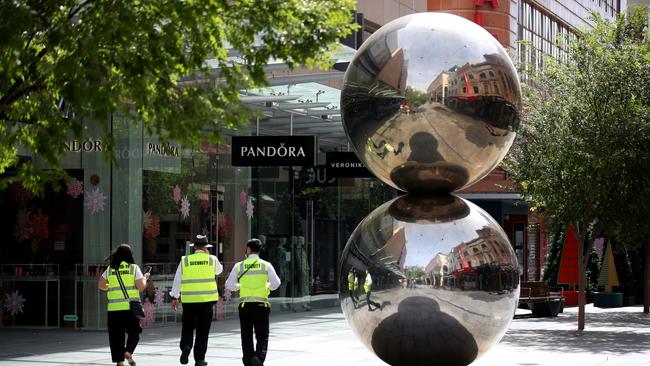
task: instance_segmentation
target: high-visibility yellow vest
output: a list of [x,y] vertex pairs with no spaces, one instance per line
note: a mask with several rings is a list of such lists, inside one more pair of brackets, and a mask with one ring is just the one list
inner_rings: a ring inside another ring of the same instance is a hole
[[107,294],[108,302],[108,311],[113,311],[130,310],[130,301],[140,301],[140,297],[139,292],[135,286],[136,265],[122,262],[119,268],[121,278],[127,292],[128,298],[125,298],[114,269],[109,266],[107,274],[108,288]]
[[269,303],[269,298],[270,290],[267,284],[269,283],[268,267],[266,264],[261,262],[259,258],[248,258],[238,264],[237,269],[237,274],[239,279],[240,289],[240,303],[255,302]]
[[348,278],[348,288],[350,291],[355,290],[358,288],[358,279],[353,273],[349,273]]
[[182,257],[181,263],[182,267],[181,296],[181,301],[185,303],[193,303],[216,302],[218,299],[218,291],[215,277],[216,263],[215,258],[206,253],[201,252],[197,252],[191,255]]
[[368,280],[369,279],[367,275],[366,280],[365,282],[364,280],[364,292],[366,293],[370,291],[371,289],[371,285]]

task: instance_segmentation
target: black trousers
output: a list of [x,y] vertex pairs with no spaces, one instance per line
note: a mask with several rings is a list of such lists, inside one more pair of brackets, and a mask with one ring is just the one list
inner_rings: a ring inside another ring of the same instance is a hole
[[[180,343],[181,351],[186,347],[194,348],[193,352],[195,361],[204,361],[207,348],[208,338],[213,316],[213,310],[215,302],[209,302],[205,303],[183,303],[182,326],[182,331]],[[196,341],[194,341],[194,332],[196,329]]]
[[[241,333],[241,338],[243,354],[243,363],[247,366],[251,366],[251,358],[256,355],[263,363],[266,358],[269,334],[269,326],[270,306],[259,302],[249,302],[239,305],[239,314]],[[256,347],[254,347],[253,340],[253,333],[255,333]]]
[[[130,310],[122,310],[120,311],[108,311],[107,322],[112,361],[115,362],[120,362],[124,361],[124,353],[127,352],[133,354],[136,347],[139,341],[139,335],[142,331],[139,321],[131,312]],[[128,336],[125,347],[125,332]]]
[[382,305],[378,303],[371,300],[370,295],[371,297],[371,292],[369,289],[366,293],[366,300],[368,307],[369,310],[373,310],[371,306],[371,305],[375,307],[375,309],[382,307],[380,306]]

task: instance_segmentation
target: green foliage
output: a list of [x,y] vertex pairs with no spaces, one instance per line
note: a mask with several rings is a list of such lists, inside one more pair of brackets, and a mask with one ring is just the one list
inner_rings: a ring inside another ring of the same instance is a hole
[[408,279],[420,279],[425,275],[425,271],[423,267],[421,266],[408,266],[406,267],[405,268],[405,274]]
[[543,277],[543,281],[548,283],[552,287],[556,286],[559,272],[564,239],[564,231],[560,230],[554,230],[550,236],[549,234],[549,247],[548,258],[545,264]]
[[567,63],[561,63],[551,60],[533,81],[534,88],[528,88],[524,103],[523,123],[516,144],[507,161],[507,167],[524,194],[534,207],[542,207],[549,218],[560,223],[574,223],[578,237],[608,235],[645,236],[650,230],[647,220],[650,208],[650,196],[646,193],[650,187],[650,64],[650,38],[647,33],[645,8],[641,8],[629,16],[621,16],[614,25],[593,14],[595,28],[571,42]]
[[[239,100],[239,90],[266,85],[264,67],[270,59],[283,59],[291,67],[301,65],[325,67],[331,65],[331,52],[337,40],[351,31],[350,15],[356,2],[349,0],[226,0],[180,1],[134,0],[127,1],[63,0],[33,1],[20,0],[0,2],[0,157],[0,188],[15,180],[38,193],[46,182],[53,182],[65,174],[58,163],[64,142],[72,138],[81,139],[88,121],[101,125],[105,134],[105,158],[112,159],[113,140],[108,123],[111,114],[125,115],[130,121],[141,120],[148,132],[157,134],[164,142],[172,139],[186,146],[195,146],[205,140],[220,142],[224,129],[235,128],[249,121],[250,112]],[[19,147],[48,164],[53,170],[37,170],[30,161],[21,161],[18,156]]]

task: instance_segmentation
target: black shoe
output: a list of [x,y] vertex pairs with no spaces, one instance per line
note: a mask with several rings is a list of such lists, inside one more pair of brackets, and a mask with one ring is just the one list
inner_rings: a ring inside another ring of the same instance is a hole
[[206,361],[202,360],[203,361],[197,361],[195,362],[195,366],[206,366],[208,363]]
[[254,366],[263,366],[263,363],[257,356],[253,356],[251,359],[251,365]]
[[180,358],[180,363],[184,365],[189,363],[189,356],[191,349],[191,347],[187,346],[183,348]]

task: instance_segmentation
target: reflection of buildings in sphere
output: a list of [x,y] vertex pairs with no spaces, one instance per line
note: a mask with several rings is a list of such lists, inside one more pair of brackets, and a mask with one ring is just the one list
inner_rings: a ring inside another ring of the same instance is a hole
[[425,268],[426,276],[429,285],[437,288],[439,287],[443,287],[444,283],[444,277],[448,274],[449,270],[448,261],[448,255],[441,253],[437,253],[434,257],[427,265]]
[[[518,279],[516,275],[517,261],[505,233],[491,217],[476,205],[452,195],[406,195],[386,203],[367,216],[354,231],[343,252],[341,263],[341,277],[343,282],[352,268],[358,273],[367,270],[372,274],[373,281],[371,306],[362,298],[355,304],[346,290],[340,292],[341,305],[347,319],[356,334],[367,347],[388,363],[417,365],[435,355],[450,362],[452,354],[463,364],[471,362],[497,342],[505,332],[510,321],[518,300]],[[469,255],[461,257],[468,265],[457,270],[458,259],[451,259],[460,251],[462,255],[467,250]],[[402,349],[396,346],[408,343],[421,345],[421,347]],[[461,335],[462,341],[439,343]],[[339,287],[347,290],[347,281]]]
[[341,95],[341,105],[344,126],[349,139],[359,157],[376,176],[389,185],[406,191],[449,192],[471,185],[489,173],[502,159],[512,143],[519,118],[520,90],[515,69],[506,52],[494,38],[482,28],[464,19],[447,14],[423,13],[403,17],[387,24],[371,36],[358,51],[347,70]]

